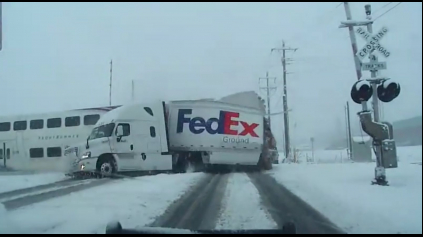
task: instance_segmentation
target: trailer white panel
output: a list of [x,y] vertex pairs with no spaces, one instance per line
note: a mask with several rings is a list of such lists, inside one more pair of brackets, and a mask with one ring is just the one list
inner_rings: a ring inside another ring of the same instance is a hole
[[175,150],[198,151],[225,151],[236,152],[240,150],[245,150],[261,152],[263,141],[263,120],[264,114],[258,109],[235,105],[217,101],[175,101],[168,104],[168,126],[170,149]]

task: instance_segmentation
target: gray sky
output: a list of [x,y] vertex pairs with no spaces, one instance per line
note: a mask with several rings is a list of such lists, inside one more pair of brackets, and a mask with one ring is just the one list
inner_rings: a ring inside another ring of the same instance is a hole
[[[345,134],[333,124],[344,124],[343,105],[349,98],[350,88],[356,79],[351,47],[347,29],[338,29],[339,22],[346,19],[343,6],[336,8],[339,3],[74,3],[8,3],[3,3],[3,48],[0,52],[1,115],[42,112],[108,105],[109,63],[112,58],[114,66],[113,104],[121,104],[131,101],[131,81],[135,80],[136,101],[143,101],[153,99],[197,99],[207,97],[219,97],[246,90],[258,90],[259,85],[258,78],[265,75],[266,71],[279,78],[275,85],[280,85],[282,72],[279,54],[270,54],[270,49],[281,45],[281,40],[285,39],[288,46],[300,48],[297,52],[287,54],[296,60],[294,64],[289,66],[289,103],[293,111],[290,118],[294,138],[297,143],[307,142],[310,136],[315,136],[317,141],[322,141],[337,133]],[[391,56],[387,59],[388,69],[382,73],[396,79],[402,86],[402,94],[393,102],[383,106],[384,119],[392,121],[422,114],[422,3],[411,3],[405,2],[376,21],[374,25],[375,31],[386,25],[391,30],[381,43],[391,51]],[[281,87],[273,93],[272,109],[275,113],[282,110]],[[364,19],[364,3],[351,3],[353,18]],[[282,133],[282,116],[273,118],[273,127],[278,139]],[[371,3],[377,17],[395,4],[376,11],[387,3]],[[361,107],[351,103],[353,122],[358,123],[355,114]],[[360,49],[365,43],[363,39],[358,38]]]

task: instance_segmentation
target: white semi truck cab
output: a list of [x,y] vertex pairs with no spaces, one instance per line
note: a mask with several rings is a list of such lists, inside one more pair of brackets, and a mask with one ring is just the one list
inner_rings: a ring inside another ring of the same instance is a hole
[[[79,152],[67,152],[74,156],[75,161],[71,169],[72,173],[84,172],[99,173],[106,175],[110,175],[116,172],[135,171],[185,171],[190,164],[200,169],[207,168],[217,165],[235,165],[260,166],[267,157],[263,157],[264,141],[264,115],[260,110],[243,106],[239,106],[217,101],[175,101],[168,104],[161,102],[146,104],[131,104],[121,106],[103,115],[97,123],[86,141],[84,149],[79,148]],[[76,148],[69,147],[69,151]]]
[[115,172],[130,171],[172,170],[172,156],[168,151],[168,144],[166,130],[166,124],[163,103],[153,103],[151,104],[134,104],[122,106],[109,112],[102,116],[86,141],[86,145],[85,149],[76,160],[72,171],[95,172],[100,172],[106,174],[111,174]]

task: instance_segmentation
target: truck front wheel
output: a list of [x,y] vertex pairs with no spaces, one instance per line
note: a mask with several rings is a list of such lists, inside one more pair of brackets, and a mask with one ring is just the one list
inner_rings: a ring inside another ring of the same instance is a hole
[[115,172],[116,171],[113,158],[109,157],[103,157],[105,158],[100,158],[100,159],[97,165],[97,170],[98,174],[102,177],[108,177],[112,176]]

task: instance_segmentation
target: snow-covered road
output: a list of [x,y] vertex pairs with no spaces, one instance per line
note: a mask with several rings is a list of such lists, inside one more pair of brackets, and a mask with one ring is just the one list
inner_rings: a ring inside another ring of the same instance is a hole
[[277,228],[277,224],[273,220],[268,212],[261,204],[261,197],[254,185],[246,174],[240,173],[234,173],[229,178],[223,201],[220,215],[215,229],[264,229]]
[[168,209],[169,211],[158,220],[153,226],[162,227],[179,228],[195,230],[210,229],[282,229],[285,224],[290,221],[294,221],[297,225],[298,233],[343,233],[343,232],[298,198],[282,187],[270,176],[260,173],[232,173],[230,174],[218,174],[208,177],[194,191],[182,198]]
[[156,217],[162,214],[169,204],[179,197],[202,177],[205,175],[201,173],[190,174],[160,175],[143,177],[125,180],[117,180],[109,184],[70,194],[68,196],[57,198],[8,212],[4,208],[0,212],[0,233],[46,233],[50,234],[57,233],[104,233],[106,225],[110,221],[117,220],[121,221],[123,225],[134,227],[143,226],[151,222]]
[[[3,202],[4,206],[0,212],[0,233],[104,233],[107,223],[118,220],[125,226],[133,228],[145,226],[154,226],[196,229],[274,229],[282,227],[287,214],[280,211],[277,204],[266,205],[263,200],[269,199],[284,203],[284,197],[279,193],[273,191],[274,186],[265,185],[259,192],[257,188],[261,181],[268,182],[269,176],[258,173],[251,177],[243,173],[220,174],[214,175],[201,173],[160,175],[110,181],[104,185],[77,192],[72,192],[64,197],[50,198],[44,201],[31,203],[32,197],[38,195],[19,197],[18,202],[13,209],[9,206],[17,201],[12,199]],[[307,212],[301,207],[302,203],[289,198],[284,207],[296,202],[299,212],[295,211],[296,207],[289,208],[289,214],[295,220],[303,220],[305,214],[315,216],[314,211],[307,207]],[[298,231],[310,233],[323,231],[315,229],[306,229]],[[87,185],[105,181],[95,180],[82,185]],[[269,209],[279,209],[270,215]],[[49,194],[60,190],[45,191]],[[67,185],[79,187],[77,183]],[[305,226],[310,226],[305,219]],[[277,185],[275,181],[270,185]],[[258,181],[253,184],[254,178]],[[279,222],[274,221],[275,216]]]
[[[104,233],[106,224],[117,219],[126,227],[158,226],[197,229],[240,229],[279,228],[287,221],[295,221],[299,233],[333,233],[338,231],[350,233],[422,233],[422,176],[421,155],[412,155],[410,150],[408,155],[399,154],[401,158],[400,167],[387,172],[391,187],[370,186],[374,167],[374,163],[350,163],[328,156],[319,158],[333,161],[314,164],[280,164],[264,174],[256,173],[249,174],[237,173],[213,175],[201,173],[175,174],[168,174],[104,181],[100,180],[78,181],[64,181],[23,190],[0,194],[0,233]],[[31,187],[21,182],[17,182],[17,187]],[[17,189],[9,185],[9,190]],[[35,181],[42,184],[47,182]],[[102,183],[99,187],[92,187]],[[58,181],[53,178],[52,182]]]

